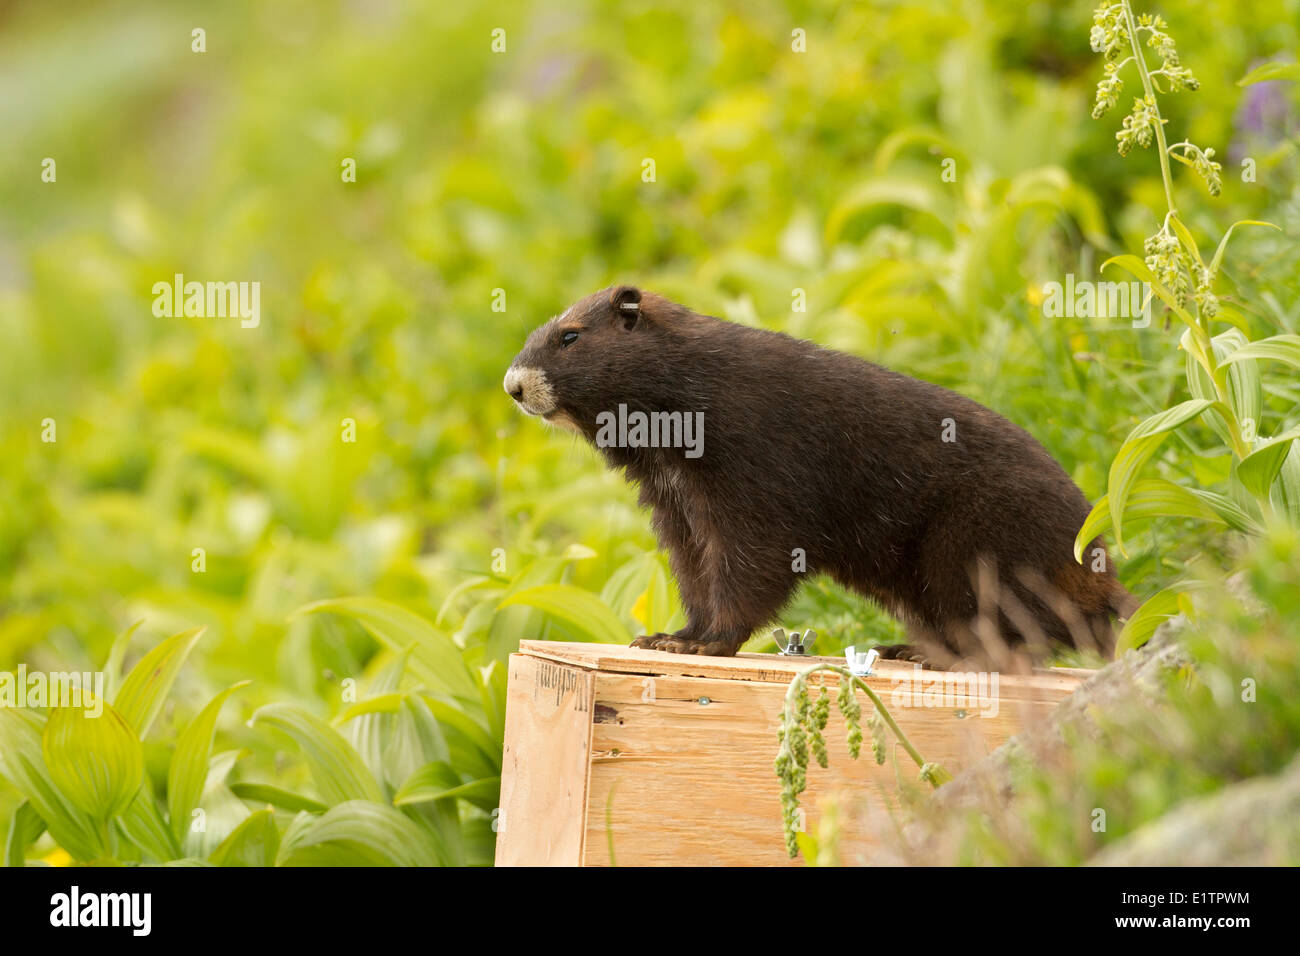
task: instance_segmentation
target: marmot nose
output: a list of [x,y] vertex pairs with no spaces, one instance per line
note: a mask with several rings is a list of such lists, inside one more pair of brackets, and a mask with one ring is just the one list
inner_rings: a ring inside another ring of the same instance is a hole
[[523,378],[518,369],[512,366],[507,372],[504,378],[503,385],[505,390],[517,403],[522,402],[524,389],[523,388]]

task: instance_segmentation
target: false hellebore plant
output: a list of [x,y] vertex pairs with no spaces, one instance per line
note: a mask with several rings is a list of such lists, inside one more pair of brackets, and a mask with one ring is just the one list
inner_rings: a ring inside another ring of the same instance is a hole
[[[1300,455],[1292,450],[1300,425],[1275,422],[1271,438],[1260,435],[1264,390],[1258,362],[1273,361],[1300,367],[1300,335],[1278,334],[1252,341],[1248,336],[1251,325],[1243,311],[1220,299],[1215,290],[1227,242],[1237,225],[1277,226],[1252,220],[1235,222],[1226,232],[1207,263],[1175,205],[1170,158],[1192,168],[1204,181],[1212,197],[1222,193],[1221,169],[1214,152],[1185,140],[1168,146],[1157,94],[1199,89],[1198,81],[1181,61],[1165,20],[1155,15],[1135,17],[1128,0],[1098,6],[1091,32],[1091,45],[1106,61],[1092,116],[1099,119],[1120,102],[1125,76],[1135,74],[1141,88],[1116,137],[1120,155],[1155,144],[1159,158],[1167,210],[1159,229],[1144,242],[1145,258],[1123,254],[1107,261],[1140,279],[1185,326],[1179,344],[1186,354],[1185,375],[1191,398],[1151,416],[1132,430],[1110,466],[1107,495],[1099,500],[1076,537],[1075,551],[1078,561],[1091,538],[1112,528],[1118,550],[1126,554],[1122,521],[1167,516],[1206,519],[1243,532],[1257,533],[1264,522],[1281,518],[1300,523]],[[1209,413],[1206,421],[1222,440],[1229,455],[1226,493],[1180,486],[1157,477],[1137,480],[1137,475],[1168,435]],[[1127,622],[1119,644],[1121,650],[1144,643],[1161,620],[1188,606],[1178,596],[1193,585],[1183,582],[1156,594]],[[1147,49],[1160,64],[1154,70],[1147,59]]]
[[925,760],[906,736],[876,693],[862,678],[843,666],[824,662],[812,665],[796,674],[789,687],[783,705],[778,733],[780,748],[775,761],[775,769],[782,786],[783,827],[788,855],[796,858],[800,848],[798,834],[802,831],[798,796],[806,790],[809,752],[823,769],[830,765],[824,732],[830,717],[829,693],[824,677],[820,678],[821,694],[814,702],[811,698],[809,678],[825,671],[837,675],[840,684],[835,701],[844,719],[850,756],[858,760],[863,740],[861,707],[854,692],[860,687],[874,707],[867,724],[871,732],[873,756],[877,764],[885,764],[887,727],[919,769],[919,778],[936,788],[952,779],[951,775],[939,765]]

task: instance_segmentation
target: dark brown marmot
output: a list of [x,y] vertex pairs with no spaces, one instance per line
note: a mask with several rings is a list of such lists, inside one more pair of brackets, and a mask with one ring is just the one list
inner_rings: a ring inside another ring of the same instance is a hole
[[668,552],[689,622],[680,632],[637,637],[633,646],[684,653],[732,656],[757,628],[773,620],[807,573],[821,572],[873,599],[906,623],[911,644],[886,653],[950,663],[959,656],[990,660],[996,647],[1021,644],[1044,650],[1048,641],[1111,652],[1110,616],[1130,613],[1137,601],[1118,581],[1100,538],[1092,541],[1082,566],[1073,558],[1073,541],[1091,507],[1082,493],[1036,439],[998,414],[954,392],[789,336],[703,316],[654,294],[620,285],[589,296],[532,333],[505,376],[505,389],[525,412],[580,433],[638,485],[661,544]]

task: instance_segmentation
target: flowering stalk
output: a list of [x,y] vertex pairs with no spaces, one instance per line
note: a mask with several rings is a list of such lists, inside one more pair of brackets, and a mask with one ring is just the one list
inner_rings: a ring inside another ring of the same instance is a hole
[[837,705],[848,727],[847,742],[851,757],[855,760],[859,757],[863,735],[861,727],[861,708],[855,696],[855,686],[861,688],[872,702],[873,712],[868,725],[871,729],[873,755],[878,765],[886,760],[885,728],[890,730],[919,769],[920,778],[937,787],[953,778],[937,764],[926,762],[889,713],[877,694],[859,677],[841,665],[820,663],[801,671],[792,680],[785,699],[778,736],[782,743],[774,765],[782,784],[783,821],[788,854],[793,859],[798,853],[796,838],[800,794],[806,789],[806,774],[810,749],[821,768],[829,766],[824,733],[828,722],[830,705],[827,687],[821,683],[822,693],[814,703],[810,700],[808,677],[822,671],[835,672],[840,678]]
[[[1098,119],[1116,104],[1124,85],[1119,74],[1125,65],[1133,62],[1143,88],[1143,98],[1134,100],[1134,108],[1116,135],[1119,153],[1126,156],[1134,144],[1147,148],[1154,140],[1158,151],[1167,209],[1160,229],[1144,241],[1145,263],[1156,280],[1169,291],[1179,312],[1186,320],[1197,347],[1192,352],[1211,379],[1218,401],[1230,408],[1226,371],[1216,359],[1210,322],[1220,309],[1213,289],[1218,263],[1204,264],[1189,234],[1179,218],[1173,192],[1170,156],[1193,169],[1203,178],[1211,195],[1218,196],[1222,190],[1221,165],[1214,161],[1215,150],[1204,149],[1186,140],[1169,147],[1156,95],[1159,77],[1168,82],[1170,91],[1199,89],[1199,83],[1188,68],[1183,66],[1165,20],[1147,13],[1135,18],[1129,0],[1102,3],[1096,10],[1090,38],[1092,49],[1105,57],[1104,75],[1097,88],[1093,117]],[[1233,421],[1228,429],[1232,450],[1240,460],[1252,451]],[[1151,70],[1143,53],[1141,34],[1162,61],[1159,69]],[[1190,291],[1194,304],[1195,315],[1185,312]]]

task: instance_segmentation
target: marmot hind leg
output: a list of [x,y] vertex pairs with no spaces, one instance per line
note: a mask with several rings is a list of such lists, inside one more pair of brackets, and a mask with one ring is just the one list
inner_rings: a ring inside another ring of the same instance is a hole
[[907,627],[907,643],[892,645],[877,645],[873,648],[879,652],[881,659],[920,664],[925,669],[945,669],[957,662],[958,658],[934,630],[911,622]]

